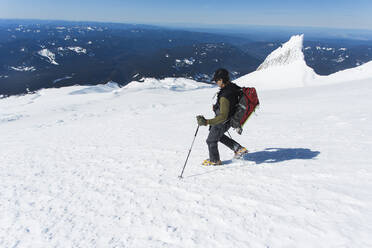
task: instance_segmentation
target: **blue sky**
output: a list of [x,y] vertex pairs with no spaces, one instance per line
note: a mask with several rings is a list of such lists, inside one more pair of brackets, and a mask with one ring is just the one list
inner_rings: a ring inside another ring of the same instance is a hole
[[181,0],[136,0],[132,1],[120,0],[74,0],[0,0],[0,18],[5,19],[11,18],[44,19],[86,21],[122,22],[155,24],[164,23],[182,23],[216,25],[221,24],[298,26],[326,27],[360,29],[372,29],[372,0],[276,0],[257,0],[253,1],[233,0]]

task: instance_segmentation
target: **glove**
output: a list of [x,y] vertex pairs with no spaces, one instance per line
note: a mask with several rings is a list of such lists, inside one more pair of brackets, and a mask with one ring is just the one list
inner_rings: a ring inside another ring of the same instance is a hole
[[196,117],[197,119],[197,121],[198,125],[202,126],[206,126],[207,124],[207,120],[204,118],[205,117],[200,115]]

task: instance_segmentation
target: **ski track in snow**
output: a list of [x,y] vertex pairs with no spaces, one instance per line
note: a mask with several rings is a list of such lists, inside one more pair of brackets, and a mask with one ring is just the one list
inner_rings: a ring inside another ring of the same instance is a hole
[[[90,87],[71,87],[38,91],[38,94],[0,99],[0,158],[0,247],[313,247],[368,247],[372,246],[371,181],[372,158],[369,151],[371,143],[371,89],[367,81],[329,86],[260,92],[261,111],[247,123],[242,136],[229,132],[251,151],[244,161],[231,161],[232,153],[220,144],[221,157],[228,163],[220,167],[200,167],[200,162],[207,157],[206,140],[208,129],[201,126],[182,180],[178,179],[196,128],[195,116],[200,113],[212,118],[210,107],[216,88],[179,92],[157,89],[139,91],[113,88],[111,92]],[[10,120],[6,120],[11,115],[24,117]],[[343,99],[353,99],[353,104],[347,103]]]

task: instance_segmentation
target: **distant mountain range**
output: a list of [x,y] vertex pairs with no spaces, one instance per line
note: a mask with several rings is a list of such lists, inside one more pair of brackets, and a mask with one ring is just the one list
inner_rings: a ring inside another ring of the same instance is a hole
[[[277,49],[286,40],[264,41],[255,40],[255,37],[243,37],[235,35],[188,31],[144,25],[105,23],[50,21],[30,21],[0,20],[0,95],[10,95],[24,93],[42,88],[59,87],[72,85],[99,84],[111,81],[124,85],[132,81],[139,81],[144,78],[153,77],[157,78],[174,77],[183,77],[205,82],[209,81],[214,71],[219,67],[225,67],[231,71],[234,79],[255,70],[273,50]],[[327,75],[345,69],[357,66],[372,60],[372,43],[348,40],[327,40],[307,41],[305,33],[304,50],[306,63],[321,75]]]

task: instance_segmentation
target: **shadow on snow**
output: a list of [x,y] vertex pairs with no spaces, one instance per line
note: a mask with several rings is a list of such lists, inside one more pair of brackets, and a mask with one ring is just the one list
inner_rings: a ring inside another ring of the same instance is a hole
[[[254,164],[271,163],[277,163],[290,160],[299,159],[308,160],[313,159],[321,153],[318,151],[313,151],[309,149],[305,148],[268,148],[264,150],[256,152],[249,153],[244,156],[243,159],[239,159],[239,161],[251,161],[256,163]],[[187,177],[193,177],[211,173],[221,170],[224,170],[232,167],[215,166],[216,170],[209,171],[204,173],[193,175]],[[234,163],[237,160],[226,160],[222,163],[225,165]]]
[[[318,151],[313,151],[309,149],[305,148],[268,148],[263,151],[249,153],[244,156],[242,160],[247,161],[252,161],[257,164],[266,163],[276,163],[296,159],[312,159],[318,156],[321,153]],[[230,160],[228,162],[232,163],[234,161]]]

